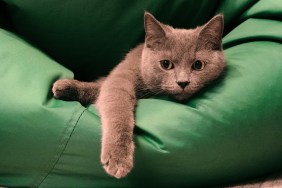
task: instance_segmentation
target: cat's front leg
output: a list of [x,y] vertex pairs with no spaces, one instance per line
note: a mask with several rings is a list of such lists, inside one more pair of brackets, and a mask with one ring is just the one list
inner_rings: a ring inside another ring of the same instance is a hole
[[55,98],[60,99],[67,101],[78,101],[82,103],[83,104],[90,104],[95,102],[99,94],[99,92],[101,85],[104,80],[104,78],[100,78],[94,82],[82,82],[77,80],[71,79],[61,79],[54,82],[52,89],[53,94]]
[[[120,131],[121,130],[115,131],[114,130],[106,133],[104,131],[102,139],[101,161],[103,167],[108,174],[117,178],[121,178],[125,176],[130,172],[133,167],[134,145],[133,140],[131,133],[126,134],[128,135],[123,135],[123,133],[116,133]],[[108,125],[102,125],[111,127],[116,126],[118,126],[114,124]],[[125,132],[132,132],[132,130],[125,130]],[[130,126],[125,124],[121,126]]]
[[126,78],[113,77],[109,77],[101,87],[100,95],[96,103],[101,117],[102,127],[102,141],[101,162],[106,172],[114,177],[119,178],[126,176],[131,170],[133,166],[134,143],[133,142],[134,114],[134,110],[136,103],[135,93],[133,84],[131,79],[124,77]]

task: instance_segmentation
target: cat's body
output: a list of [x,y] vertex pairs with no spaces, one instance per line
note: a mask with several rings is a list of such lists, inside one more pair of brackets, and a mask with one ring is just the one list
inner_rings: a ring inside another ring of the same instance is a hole
[[137,99],[159,94],[169,95],[179,100],[185,100],[220,75],[225,66],[221,40],[223,28],[223,19],[222,15],[216,16],[203,26],[193,29],[176,29],[158,22],[150,13],[144,13],[146,37],[144,44],[139,45],[128,53],[123,61],[116,66],[107,77],[102,78],[94,82],[80,82],[76,80],[63,79],[54,83],[53,92],[55,97],[64,100],[77,100],[84,104],[88,104],[95,103],[101,117],[102,127],[102,142],[101,161],[107,173],[118,178],[124,177],[133,168],[133,160],[134,146],[133,139],[134,117],[134,111],[137,103]]

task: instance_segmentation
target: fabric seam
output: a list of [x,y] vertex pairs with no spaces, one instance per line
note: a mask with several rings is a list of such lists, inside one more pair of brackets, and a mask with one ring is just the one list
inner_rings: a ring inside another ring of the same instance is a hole
[[78,123],[81,117],[85,111],[87,109],[82,106],[81,106],[76,110],[75,110],[67,123],[67,125],[62,136],[59,146],[58,146],[54,156],[49,163],[45,169],[46,169],[45,174],[40,177],[36,182],[31,185],[31,187],[38,187],[42,185],[47,178],[52,172],[59,161],[65,150],[67,146]]

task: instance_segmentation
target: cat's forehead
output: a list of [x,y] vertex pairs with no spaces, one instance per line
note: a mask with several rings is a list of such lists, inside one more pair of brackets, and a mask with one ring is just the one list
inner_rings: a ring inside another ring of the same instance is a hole
[[167,46],[169,48],[177,50],[186,50],[184,51],[190,50],[195,47],[197,43],[198,33],[196,29],[173,29],[173,30],[168,36],[167,41],[168,39]]
[[183,29],[173,29],[173,30],[168,36],[167,34],[167,39],[165,43],[163,51],[168,54],[173,55],[177,55],[182,56],[182,54],[193,53],[194,53],[196,48],[198,36],[197,30],[195,29],[189,29],[191,30]]

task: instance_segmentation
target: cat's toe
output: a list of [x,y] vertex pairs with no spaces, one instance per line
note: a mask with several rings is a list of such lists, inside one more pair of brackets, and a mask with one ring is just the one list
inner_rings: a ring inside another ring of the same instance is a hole
[[108,174],[115,177],[119,179],[120,178],[124,177],[130,172],[133,167],[133,157],[134,145],[133,143],[126,145],[129,146],[124,148],[120,148],[117,146],[109,147],[102,149],[101,160],[103,167]]
[[63,94],[64,90],[66,86],[66,81],[64,80],[57,80],[53,85],[52,90],[54,97],[59,99]]
[[102,140],[101,161],[103,167],[108,174],[115,177],[119,179],[120,178],[124,177],[130,172],[133,167],[133,166],[134,144],[132,140],[132,137],[125,134],[121,135],[120,140],[116,140],[115,142],[112,142],[112,139],[108,137],[104,137]]
[[102,159],[102,161],[103,167],[108,174],[115,177],[119,179],[120,178],[125,177],[131,170],[133,166],[133,164],[132,157],[128,157],[117,159],[114,158],[110,156],[109,155],[108,159]]
[[58,99],[70,100],[72,99],[72,95],[74,96],[75,89],[74,85],[73,80],[67,79],[60,79],[62,80],[57,80],[53,85],[52,90],[54,97]]

